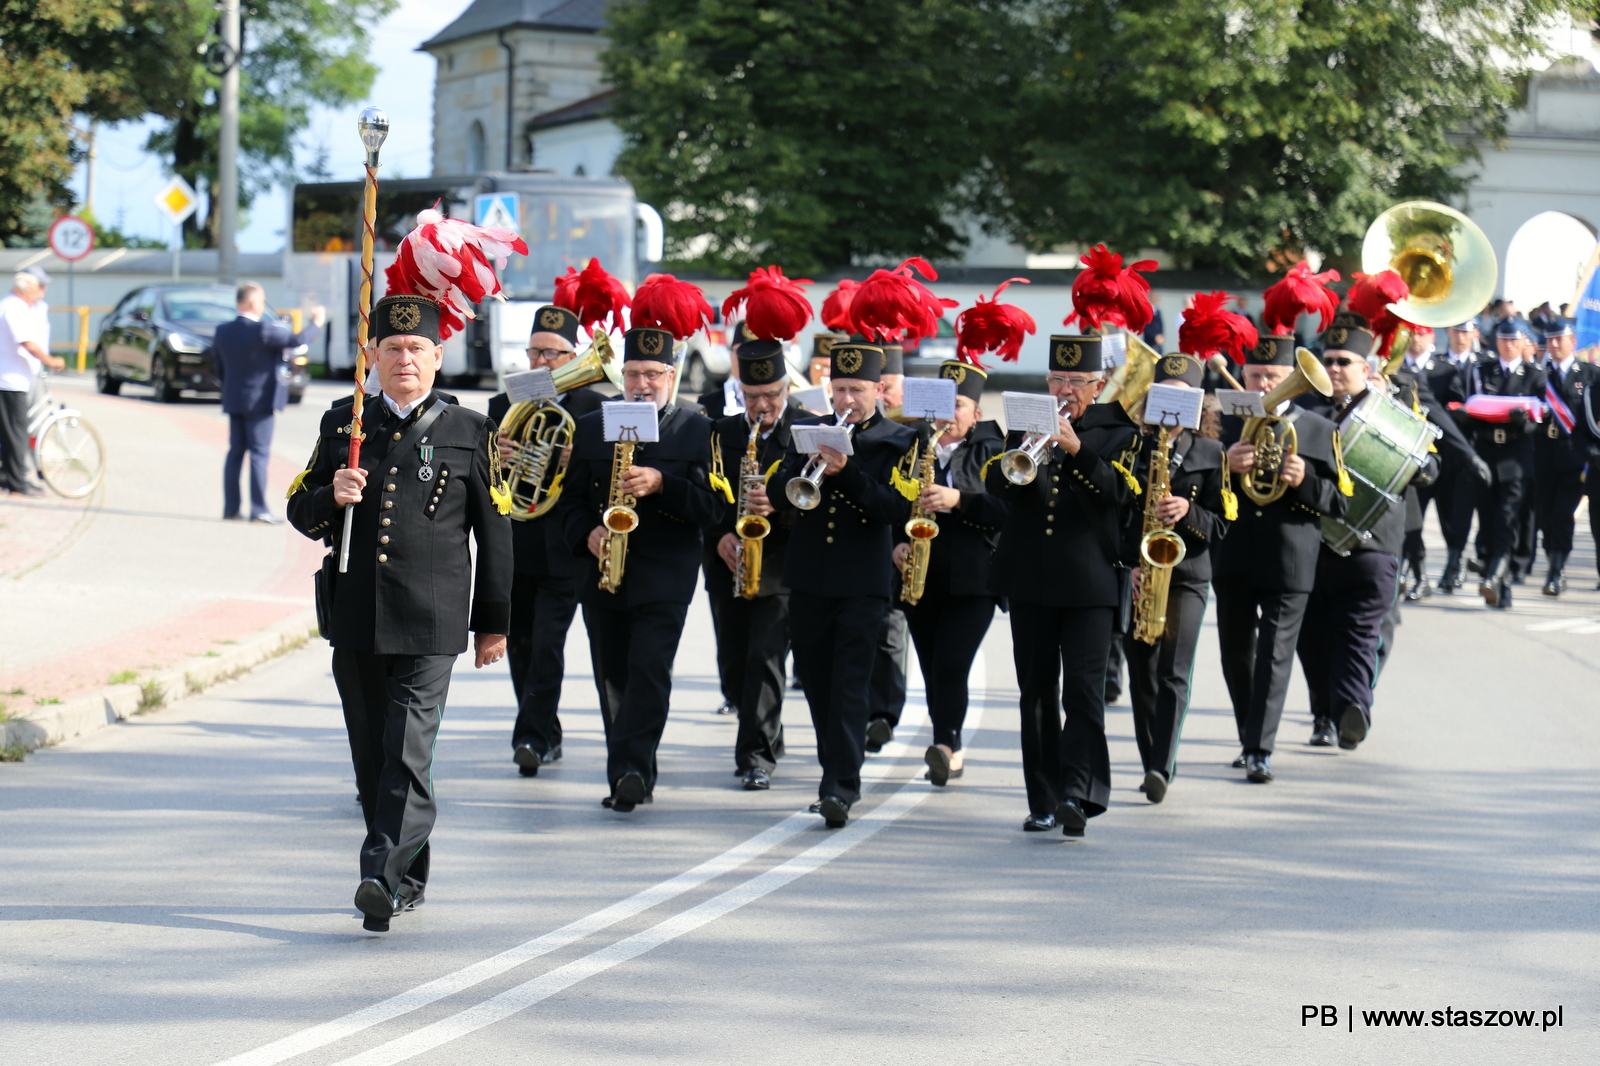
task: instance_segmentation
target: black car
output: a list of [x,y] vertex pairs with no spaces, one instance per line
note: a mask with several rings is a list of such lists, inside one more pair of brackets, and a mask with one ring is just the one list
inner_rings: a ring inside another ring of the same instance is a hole
[[[216,327],[237,317],[236,290],[230,286],[174,283],[144,287],[130,292],[103,321],[94,356],[99,391],[116,396],[125,381],[151,385],[158,402],[175,402],[185,389],[200,393],[221,394],[211,346]],[[289,402],[301,403],[309,378],[307,356],[303,347],[290,356]],[[277,315],[269,306],[264,314]]]

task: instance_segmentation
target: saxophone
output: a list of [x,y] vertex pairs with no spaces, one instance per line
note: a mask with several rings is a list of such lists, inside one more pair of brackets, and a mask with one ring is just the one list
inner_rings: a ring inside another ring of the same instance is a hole
[[[912,513],[904,528],[909,538],[910,550],[902,577],[901,600],[909,605],[917,604],[925,591],[932,541],[939,533],[939,527],[935,518],[923,508],[920,491],[913,504]],[[936,425],[918,465],[918,489],[934,484],[936,452],[933,442],[938,439],[940,428]]]
[[740,540],[738,548],[738,563],[735,575],[735,596],[747,600],[756,598],[761,584],[763,540],[770,532],[771,524],[766,517],[751,513],[749,497],[753,486],[766,483],[759,466],[760,419],[756,417],[749,422],[749,443],[740,464],[740,498],[734,529]]
[[1159,427],[1157,445],[1151,456],[1146,487],[1142,537],[1139,548],[1142,578],[1134,607],[1134,638],[1148,644],[1157,644],[1164,632],[1172,569],[1186,556],[1186,546],[1182,538],[1162,522],[1157,513],[1158,504],[1170,495],[1170,458],[1172,441],[1165,427]]
[[599,588],[614,593],[620,588],[623,579],[628,545],[628,535],[638,527],[639,516],[635,508],[636,498],[621,489],[621,482],[632,467],[637,440],[624,438],[614,443],[614,454],[607,509],[602,513],[602,524],[606,531],[603,538],[599,562],[600,575]]

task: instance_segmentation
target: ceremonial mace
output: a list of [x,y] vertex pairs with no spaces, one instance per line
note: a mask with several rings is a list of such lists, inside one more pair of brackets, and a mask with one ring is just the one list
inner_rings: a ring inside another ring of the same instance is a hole
[[[361,251],[362,275],[358,299],[357,351],[355,369],[355,388],[349,436],[348,469],[359,469],[365,379],[367,375],[367,352],[372,294],[377,183],[380,149],[386,137],[389,126],[385,113],[377,107],[367,107],[359,115],[358,128],[366,152]],[[353,522],[353,505],[346,504],[339,564],[339,573],[347,573]]]

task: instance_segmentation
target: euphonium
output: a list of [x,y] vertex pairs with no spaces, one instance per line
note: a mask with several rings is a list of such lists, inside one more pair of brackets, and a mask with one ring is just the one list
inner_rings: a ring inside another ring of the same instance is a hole
[[757,597],[761,581],[763,540],[771,530],[771,523],[766,517],[752,513],[750,509],[750,493],[753,486],[766,483],[759,466],[760,418],[750,419],[749,441],[746,452],[740,463],[740,497],[734,529],[739,541],[734,593],[739,598],[748,600]]
[[[819,454],[810,459],[798,477],[791,480],[785,487],[786,495],[792,505],[801,510],[811,510],[818,506],[822,498],[821,478],[828,461]],[[836,423],[844,428],[847,434],[853,435],[856,426],[847,422],[854,409],[848,408],[838,415]]]
[[1158,444],[1151,456],[1145,494],[1143,533],[1140,543],[1141,581],[1134,607],[1134,638],[1148,644],[1156,644],[1163,636],[1172,570],[1186,556],[1186,545],[1181,536],[1166,526],[1157,514],[1159,503],[1170,495],[1170,462],[1172,441],[1165,426],[1158,429]]
[[[925,591],[932,541],[939,533],[939,527],[935,518],[923,508],[920,492],[913,504],[912,513],[904,528],[909,538],[910,549],[902,576],[902,600],[909,605],[917,604]],[[918,476],[919,490],[933,484],[935,473],[936,451],[933,442],[937,440],[942,427],[936,424],[926,449],[919,462]]]
[[514,451],[507,478],[512,497],[510,517],[516,520],[529,520],[542,517],[554,506],[560,497],[565,470],[561,457],[572,442],[575,426],[572,416],[558,403],[548,400],[520,402],[511,406],[501,429],[511,441]]
[[1297,434],[1292,423],[1285,418],[1272,413],[1282,403],[1312,389],[1325,397],[1331,394],[1331,383],[1324,368],[1308,350],[1299,347],[1296,351],[1297,369],[1289,378],[1263,396],[1262,403],[1267,413],[1265,417],[1253,417],[1245,420],[1240,440],[1254,445],[1255,457],[1252,469],[1243,475],[1243,492],[1258,505],[1270,504],[1282,497],[1288,486],[1281,478],[1284,462],[1297,451]]
[[551,372],[557,392],[564,393],[583,386],[608,381],[620,387],[621,381],[607,333],[597,324],[592,330],[592,338],[590,346],[584,354]]
[[599,562],[600,573],[599,588],[614,593],[619,589],[624,575],[629,534],[639,526],[639,515],[635,509],[636,499],[622,489],[621,483],[631,468],[638,441],[624,438],[614,443],[614,454],[608,501],[609,505],[601,516],[605,530]]
[[[1023,486],[1030,484],[1035,480],[1039,466],[1050,446],[1050,434],[1030,433],[1025,435],[1018,448],[1004,452],[1000,458],[1000,464],[1003,475],[1014,485]],[[1057,410],[1058,417],[1065,417],[1071,398],[1061,402]]]

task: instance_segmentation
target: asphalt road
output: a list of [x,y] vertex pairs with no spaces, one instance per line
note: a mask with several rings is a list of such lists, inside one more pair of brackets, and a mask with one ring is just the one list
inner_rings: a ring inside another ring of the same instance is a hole
[[[529,781],[509,761],[510,689],[505,670],[458,667],[435,766],[441,802],[428,904],[381,937],[363,933],[351,903],[361,829],[326,649],[312,646],[212,693],[0,768],[1,1048],[7,1065],[205,1064],[794,1063],[1589,1063],[1597,1046],[1596,793],[1600,727],[1593,710],[1600,636],[1571,618],[1489,613],[1456,596],[1451,609],[1410,611],[1380,689],[1374,733],[1353,755],[1309,748],[1303,688],[1296,682],[1272,786],[1251,786],[1226,765],[1236,749],[1210,628],[1204,637],[1177,781],[1163,806],[1143,803],[1127,707],[1111,712],[1116,798],[1082,841],[1024,833],[1009,628],[999,617],[979,661],[966,777],[939,792],[920,779],[927,721],[915,692],[899,747],[869,764],[879,778],[846,831],[830,833],[802,810],[815,794],[816,771],[803,699],[787,702],[790,749],[770,793],[742,793],[731,776],[733,723],[720,716],[706,611],[697,603],[682,648],[656,803],[624,817],[601,809],[604,753],[581,621],[569,642],[566,759]],[[1367,1023],[1364,1010],[1533,1010],[1533,1027],[1387,1027]],[[1302,1024],[1304,1008],[1327,1004],[1337,1024]]]

